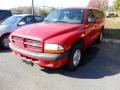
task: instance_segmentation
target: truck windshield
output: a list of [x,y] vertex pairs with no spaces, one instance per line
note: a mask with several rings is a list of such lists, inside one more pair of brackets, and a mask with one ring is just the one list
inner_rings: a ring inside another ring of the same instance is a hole
[[0,24],[2,25],[8,25],[15,24],[23,17],[19,16],[12,16],[10,17],[9,17],[4,21]]
[[84,10],[80,9],[59,9],[61,10],[56,10],[52,12],[45,18],[44,22],[53,22],[66,23],[74,23],[72,24],[76,23],[74,24],[78,23],[76,24],[82,23],[83,23],[84,16],[83,18],[84,14],[83,16],[84,12]]

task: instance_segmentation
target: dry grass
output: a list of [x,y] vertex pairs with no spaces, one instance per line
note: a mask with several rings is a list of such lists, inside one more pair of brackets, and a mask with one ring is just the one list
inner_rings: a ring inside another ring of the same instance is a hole
[[105,28],[118,29],[120,29],[120,17],[115,17],[117,18],[106,18],[106,21]]
[[119,39],[120,39],[120,17],[116,17],[118,18],[106,18],[106,22],[105,26],[104,37],[106,38]]

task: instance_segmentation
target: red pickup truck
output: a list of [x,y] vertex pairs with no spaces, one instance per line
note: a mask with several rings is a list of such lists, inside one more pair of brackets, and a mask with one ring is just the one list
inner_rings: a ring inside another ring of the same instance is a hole
[[25,60],[25,61],[30,62],[33,64],[37,64],[44,67],[54,68],[58,68],[64,66],[65,66],[69,69],[74,69],[78,67],[81,61],[81,58],[84,51],[86,49],[94,42],[97,40],[99,42],[100,42],[102,38],[102,34],[104,27],[105,20],[104,18],[104,14],[101,10],[92,8],[66,8],[62,9],[59,9],[52,12],[46,17],[43,23],[35,24],[26,26],[19,29],[12,33],[10,37],[10,47],[16,55],[20,57]]

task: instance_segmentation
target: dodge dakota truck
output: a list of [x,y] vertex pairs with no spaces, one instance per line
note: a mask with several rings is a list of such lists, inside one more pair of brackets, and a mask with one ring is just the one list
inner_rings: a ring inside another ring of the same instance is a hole
[[10,47],[16,55],[23,59],[24,60],[31,63],[32,65],[35,64],[39,65],[40,66],[51,68],[59,68],[65,66],[69,69],[74,70],[72,69],[76,69],[79,65],[84,52],[88,47],[96,41],[99,42],[101,41],[104,28],[105,21],[104,14],[101,10],[94,8],[62,8],[64,9],[59,9],[52,12],[45,18],[43,23],[34,24],[22,27],[17,30],[10,35]]

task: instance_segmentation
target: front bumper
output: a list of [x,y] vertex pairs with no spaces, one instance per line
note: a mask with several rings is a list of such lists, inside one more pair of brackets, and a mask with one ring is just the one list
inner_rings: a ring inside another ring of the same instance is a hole
[[30,61],[41,66],[53,68],[57,68],[62,66],[67,62],[69,54],[69,52],[66,52],[62,54],[57,54],[43,53],[39,53],[28,51],[24,49],[20,48],[16,46],[11,43],[9,45],[10,47],[13,51],[13,53],[14,51],[16,55],[28,61]]

